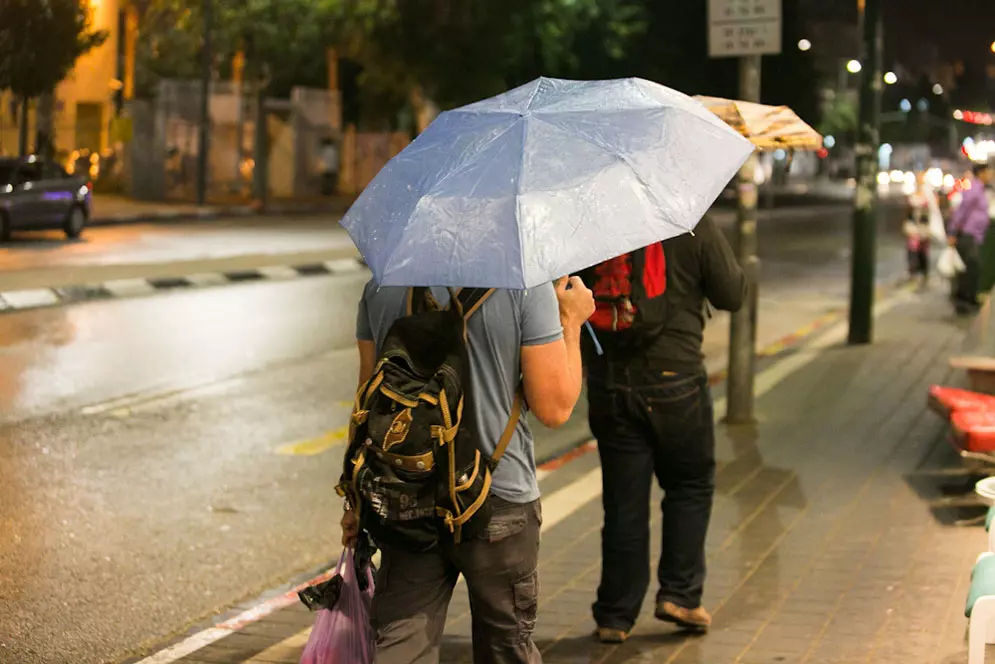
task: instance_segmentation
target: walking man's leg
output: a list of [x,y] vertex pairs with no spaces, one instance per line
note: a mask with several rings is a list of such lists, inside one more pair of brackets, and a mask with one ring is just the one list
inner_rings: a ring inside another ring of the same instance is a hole
[[701,604],[706,571],[705,546],[713,500],[715,476],[713,412],[707,377],[702,374],[698,376],[674,376],[664,385],[650,389],[644,394],[657,432],[655,470],[665,494],[662,504],[663,518],[663,541],[658,573],[660,586],[657,599],[657,617],[691,629],[705,630],[712,620]]
[[478,539],[464,542],[454,548],[453,558],[466,579],[471,606],[474,664],[541,664],[541,656],[533,641],[539,596],[538,558],[541,511],[539,502],[520,504],[509,503],[491,495],[494,511],[490,524]]
[[381,567],[377,575],[372,609],[374,626],[377,632],[376,664],[438,664],[441,640],[449,605],[458,574],[455,568],[441,550],[417,554],[386,548],[382,552]]
[[978,245],[974,238],[962,233],[957,242],[957,250],[965,264],[965,271],[958,276],[957,282],[958,286],[957,293],[957,308],[959,313],[970,313],[977,307],[978,291],[978,285],[980,273]]
[[628,395],[599,387],[596,380],[589,384],[589,415],[592,432],[597,440],[602,470],[604,522],[602,533],[602,574],[593,613],[602,641],[623,641],[636,622],[650,582],[649,563],[649,505],[652,478],[653,454],[642,425],[646,415],[628,412]]

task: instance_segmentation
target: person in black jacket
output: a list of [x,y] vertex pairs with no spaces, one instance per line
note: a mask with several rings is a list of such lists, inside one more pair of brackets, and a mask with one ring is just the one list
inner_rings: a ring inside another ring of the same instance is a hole
[[[649,504],[653,474],[664,491],[662,553],[659,563],[656,617],[692,631],[707,631],[712,619],[701,603],[706,570],[704,547],[712,508],[715,474],[713,409],[702,349],[707,302],[720,310],[737,311],[747,299],[747,281],[725,238],[707,216],[693,232],[664,242],[666,290],[654,299],[640,298],[638,258],[634,258],[632,303],[636,312],[633,328],[622,332],[598,332],[604,355],[596,354],[593,342],[585,343],[584,356],[588,387],[590,429],[597,440],[603,472],[603,501],[605,521],[602,537],[602,577],[593,611],[601,641],[613,643],[624,642],[636,621],[649,585]],[[592,269],[581,275],[588,287],[595,289],[596,274]]]

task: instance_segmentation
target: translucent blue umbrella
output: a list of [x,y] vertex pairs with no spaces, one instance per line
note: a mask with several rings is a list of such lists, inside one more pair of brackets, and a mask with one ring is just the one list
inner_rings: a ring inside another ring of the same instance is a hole
[[542,78],[499,96],[444,113],[376,176],[341,221],[381,285],[475,287],[527,289],[578,271],[624,253],[692,230],[751,152],[754,146],[704,107],[684,94],[644,80],[571,81]]

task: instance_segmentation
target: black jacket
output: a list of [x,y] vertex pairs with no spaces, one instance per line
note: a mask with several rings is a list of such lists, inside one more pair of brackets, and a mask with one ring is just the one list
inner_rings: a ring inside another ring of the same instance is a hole
[[[663,242],[667,269],[667,287],[664,295],[665,307],[653,307],[653,313],[659,320],[650,321],[651,332],[635,340],[624,333],[597,333],[605,352],[604,358],[594,355],[593,344],[583,334],[586,363],[610,361],[649,366],[656,370],[690,374],[703,371],[704,357],[702,350],[703,335],[706,319],[706,300],[717,309],[733,312],[742,308],[747,296],[747,284],[745,276],[725,238],[707,215],[697,226],[693,235],[688,233]],[[589,288],[593,282],[591,271],[580,274]]]

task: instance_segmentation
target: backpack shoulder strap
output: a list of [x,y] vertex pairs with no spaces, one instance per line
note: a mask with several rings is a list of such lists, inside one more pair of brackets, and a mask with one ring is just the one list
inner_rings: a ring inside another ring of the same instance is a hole
[[517,428],[521,416],[523,399],[521,388],[515,391],[510,417],[505,429],[491,458],[493,463],[496,464],[504,454]]
[[473,288],[466,288],[459,291],[457,297],[459,306],[464,320],[469,320],[495,291],[495,289]]

